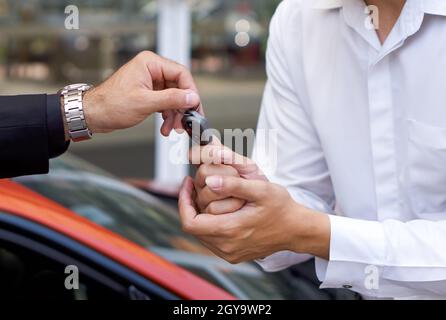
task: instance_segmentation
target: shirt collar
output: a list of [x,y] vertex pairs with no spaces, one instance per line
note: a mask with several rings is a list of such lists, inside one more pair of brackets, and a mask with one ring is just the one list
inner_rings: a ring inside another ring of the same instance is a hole
[[[428,14],[437,15],[441,15],[446,16],[446,0],[415,0],[423,3],[421,7],[424,12]],[[313,4],[312,3],[312,8],[317,9],[324,9],[326,10],[342,8],[344,5],[344,0],[312,0]],[[360,1],[362,0],[355,0]]]

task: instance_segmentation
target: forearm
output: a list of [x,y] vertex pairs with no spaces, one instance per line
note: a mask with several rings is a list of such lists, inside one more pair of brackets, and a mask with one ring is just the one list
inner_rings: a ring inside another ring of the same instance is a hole
[[290,237],[289,240],[289,250],[298,253],[303,253],[308,254],[328,260],[329,259],[330,245],[330,220],[327,214],[321,213],[314,210],[308,209],[296,203],[292,210],[294,213],[290,217],[291,221],[288,225]]

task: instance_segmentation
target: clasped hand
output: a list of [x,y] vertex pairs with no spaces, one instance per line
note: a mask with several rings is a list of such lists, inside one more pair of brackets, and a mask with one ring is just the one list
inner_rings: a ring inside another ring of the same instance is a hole
[[190,159],[192,163],[200,163],[195,179],[186,178],[180,192],[179,201],[180,217],[184,231],[195,236],[207,247],[217,255],[231,263],[236,263],[265,257],[275,252],[285,250],[317,254],[318,252],[310,252],[307,246],[317,247],[312,242],[311,237],[316,230],[312,225],[315,217],[325,219],[326,229],[329,220],[322,214],[316,213],[300,205],[293,200],[285,188],[269,181],[253,161],[235,153],[223,146],[215,138],[214,143],[205,147],[194,147],[190,153]]

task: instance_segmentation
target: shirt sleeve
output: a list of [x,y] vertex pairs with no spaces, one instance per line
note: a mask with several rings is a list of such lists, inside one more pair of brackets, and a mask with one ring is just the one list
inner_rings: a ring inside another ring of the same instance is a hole
[[[49,167],[49,158],[55,156],[64,152],[68,146],[64,141],[63,126],[60,108],[60,101],[58,104],[58,112],[56,106],[56,98],[42,94],[36,95],[0,96],[0,178],[7,178],[25,175],[48,173]],[[62,125],[62,135],[61,133],[60,125]]]
[[[287,62],[289,54],[297,64],[299,53],[286,48],[287,42],[285,38],[290,30],[287,23],[292,19],[299,19],[299,7],[295,1],[284,1],[278,8],[271,22],[267,54],[267,71],[268,79],[265,89],[257,128],[256,141],[253,153],[253,158],[270,181],[286,187],[294,200],[309,208],[328,213],[333,211],[335,200],[329,173],[322,148],[317,133],[307,112],[303,106],[298,88],[302,87],[294,77],[290,74]],[[311,256],[287,251],[282,251],[257,261],[265,271],[278,271],[311,258]],[[297,33],[293,33],[293,39],[294,43],[301,41]]]
[[401,298],[446,297],[446,256],[443,243],[446,243],[446,221],[416,220],[405,222],[395,220],[377,221],[368,221],[335,216],[330,216],[331,228],[330,261],[316,258],[316,269],[319,279],[323,282],[321,288],[350,288],[367,297],[387,298],[392,297]]

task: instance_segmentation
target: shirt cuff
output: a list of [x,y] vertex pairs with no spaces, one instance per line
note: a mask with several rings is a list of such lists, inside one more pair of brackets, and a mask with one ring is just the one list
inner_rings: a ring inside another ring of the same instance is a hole
[[60,102],[60,94],[54,94],[52,95],[47,95],[46,105],[47,119],[48,145],[48,150],[49,158],[54,158],[59,156],[67,150],[70,143],[69,141],[65,141],[65,133]]
[[373,272],[382,275],[382,266],[385,265],[386,253],[386,243],[384,229],[381,223],[374,221],[368,221],[330,215],[331,232],[330,247],[330,261],[318,258],[315,259],[316,273],[318,278],[322,283],[320,288],[347,288],[369,296],[375,296],[376,292],[367,285],[369,279],[367,276]]
[[381,222],[355,219],[333,215],[329,215],[331,228],[330,249],[330,261],[346,261],[370,264],[379,265],[383,265],[386,259],[386,238],[384,228]]

